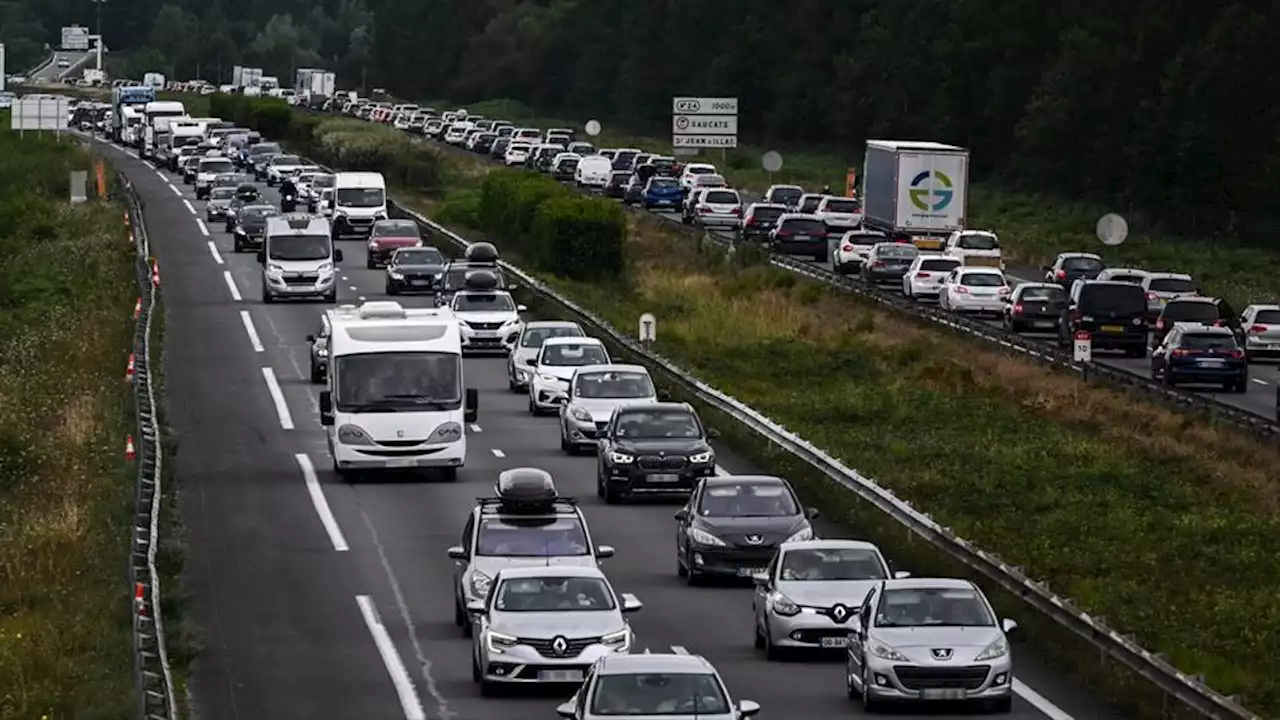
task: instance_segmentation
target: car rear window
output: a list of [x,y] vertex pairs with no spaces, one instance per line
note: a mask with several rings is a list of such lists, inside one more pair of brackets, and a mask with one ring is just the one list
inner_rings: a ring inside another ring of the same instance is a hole
[[1137,284],[1141,284],[1146,277],[1139,275],[1116,275],[1109,278],[1110,281]]
[[1099,259],[1084,257],[1071,257],[1063,259],[1062,267],[1067,270],[1088,271],[1099,270],[1103,269],[1103,264]]
[[727,204],[737,204],[740,202],[736,193],[729,191],[713,191],[706,193],[704,201],[708,203]]
[[782,208],[761,207],[754,209],[751,213],[751,217],[761,221],[771,221],[775,220],[785,212]]
[[1003,277],[990,273],[966,273],[961,276],[960,281],[961,285],[976,287],[995,287],[1002,286],[1006,284]]
[[1163,317],[1167,320],[1178,322],[1212,322],[1218,319],[1218,311],[1215,305],[1205,302],[1171,302],[1164,308]]
[[893,243],[891,244],[883,244],[877,251],[878,257],[893,258],[915,258],[919,253],[918,249],[913,245],[909,245]]
[[1023,290],[1021,294],[1021,299],[1027,301],[1065,301],[1065,293],[1061,288],[1055,287],[1035,287]]
[[1280,324],[1280,310],[1259,310],[1254,317],[1254,323],[1269,325],[1276,324]]
[[803,194],[802,190],[795,188],[775,188],[770,195],[771,199],[782,202],[793,202],[799,199]]
[[1153,292],[1187,293],[1191,293],[1195,292],[1195,287],[1193,282],[1189,279],[1167,278],[1161,278],[1159,279],[1152,279],[1148,289]]
[[860,205],[856,200],[848,199],[836,199],[832,200],[828,200],[825,209],[827,212],[840,213],[856,213],[860,212]]
[[983,234],[965,234],[960,237],[957,244],[960,249],[984,251],[999,249],[999,244],[996,238],[992,236]]
[[1216,349],[1229,350],[1238,348],[1234,335],[1222,333],[1189,333],[1182,336],[1178,347],[1190,349]]
[[825,233],[826,228],[824,223],[815,219],[790,219],[783,222],[783,228],[794,233],[820,234]]
[[[848,236],[848,239],[851,243],[856,245],[871,246],[886,240],[885,236],[880,234],[856,234]],[[956,266],[951,264],[947,269]],[[958,264],[958,260],[955,264]]]
[[921,261],[920,271],[947,272],[959,266],[959,261],[957,260],[939,258],[937,259],[927,259]]
[[1087,284],[1080,291],[1079,305],[1082,312],[1099,312],[1122,313],[1145,312],[1146,308],[1145,294],[1140,286],[1120,283],[1109,284]]

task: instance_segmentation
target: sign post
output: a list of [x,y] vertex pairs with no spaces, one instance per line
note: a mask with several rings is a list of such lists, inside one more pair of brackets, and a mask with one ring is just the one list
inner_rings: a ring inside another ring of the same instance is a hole
[[656,319],[654,315],[650,313],[645,313],[640,316],[639,321],[638,339],[647,350],[656,339]]
[[1090,333],[1081,329],[1074,334],[1073,351],[1073,361],[1083,365],[1086,379],[1087,379],[1087,364],[1091,362],[1092,352],[1092,343]]
[[737,148],[739,102],[737,98],[717,98],[677,97],[673,99],[672,120],[672,143],[675,153],[681,155],[697,154],[701,149],[720,148],[723,156],[728,149]]

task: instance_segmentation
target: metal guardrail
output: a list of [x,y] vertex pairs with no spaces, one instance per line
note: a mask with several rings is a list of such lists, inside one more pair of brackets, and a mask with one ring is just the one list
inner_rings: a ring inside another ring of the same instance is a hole
[[[1205,685],[1200,678],[1187,675],[1163,659],[1079,609],[1071,600],[1057,596],[1046,586],[1026,576],[1020,568],[976,547],[893,493],[738,400],[719,391],[646,348],[625,333],[513,265],[501,260],[499,265],[531,292],[551,301],[598,332],[605,335],[696,396],[702,402],[722,412],[868,502],[923,539],[1015,595],[1112,658],[1119,661],[1175,699],[1210,718],[1258,720],[1258,716]],[[447,228],[415,212],[391,203],[393,212],[412,219],[464,249],[471,243]],[[1061,363],[1063,358],[1053,355],[1041,355],[1048,362]],[[1025,353],[1043,353],[1041,348],[1018,347]],[[966,329],[965,322],[948,317],[944,320]],[[787,268],[809,273],[813,267]],[[774,263],[787,267],[776,258]]]
[[136,309],[136,328],[131,359],[137,423],[136,444],[133,448],[137,470],[135,515],[128,575],[133,594],[132,616],[135,682],[140,719],[148,720],[177,720],[178,713],[161,612],[161,588],[156,559],[159,541],[159,522],[162,505],[163,448],[153,380],[150,370],[154,313],[160,292],[158,271],[153,261],[140,198],[123,173],[116,175],[127,200],[129,229],[135,250],[139,300]]

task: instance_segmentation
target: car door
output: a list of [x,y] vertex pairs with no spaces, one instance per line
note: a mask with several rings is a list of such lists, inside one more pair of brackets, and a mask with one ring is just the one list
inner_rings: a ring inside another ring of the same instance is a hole
[[762,628],[764,627],[765,615],[767,611],[767,598],[778,580],[781,552],[775,552],[766,569],[769,581],[766,585],[754,585],[753,609],[757,625]]
[[940,298],[945,297],[949,306],[951,298],[951,293],[952,289],[957,283],[960,276],[960,270],[958,268],[952,270],[942,282],[940,286]]
[[1170,348],[1175,346],[1182,334],[1180,329],[1175,328],[1167,334],[1159,344],[1152,350],[1151,357],[1151,375],[1154,377],[1158,375],[1162,375],[1167,371],[1168,359]]
[[848,632],[847,659],[847,669],[851,672],[861,674],[865,658],[865,647],[877,596],[878,588],[873,588],[865,596],[855,622]]
[[469,515],[461,535],[461,544],[466,554],[465,560],[455,562],[454,575],[455,591],[459,603],[463,602],[465,595],[462,590],[463,577],[473,557],[474,539],[476,528],[476,513],[474,509]]
[[688,529],[696,515],[696,509],[700,504],[700,499],[703,493],[704,483],[700,482],[691,494],[689,500],[678,514],[676,529],[676,544],[679,555],[683,557],[687,547]]

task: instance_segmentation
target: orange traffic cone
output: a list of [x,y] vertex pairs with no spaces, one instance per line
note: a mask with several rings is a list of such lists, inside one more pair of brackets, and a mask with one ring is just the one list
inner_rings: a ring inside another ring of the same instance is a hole
[[125,378],[126,382],[133,380],[136,370],[136,359],[134,353],[130,353],[127,365]]
[[128,435],[126,439],[125,452],[125,457],[126,461],[132,461],[136,459],[136,449],[132,435]]
[[139,319],[142,308],[142,299],[139,297],[136,301],[135,306],[133,312],[133,319]]
[[137,613],[141,616],[146,616],[145,597],[145,588],[143,583],[137,582],[135,586],[134,602]]

